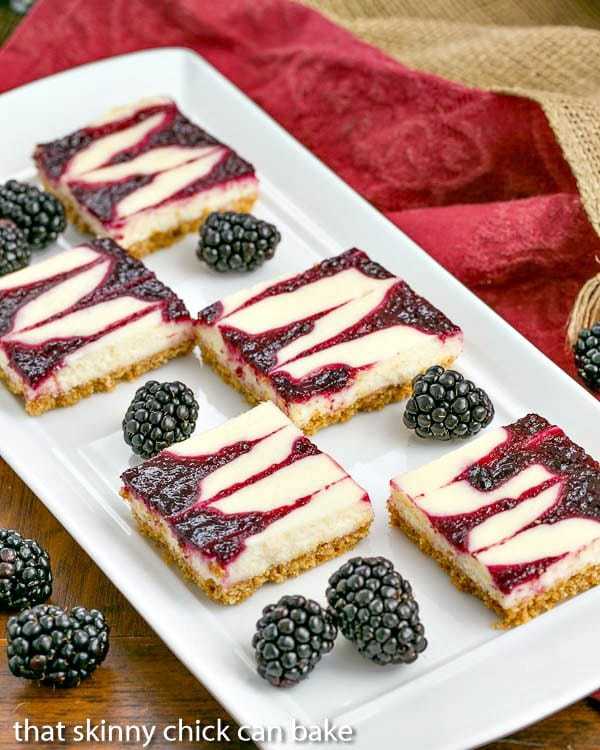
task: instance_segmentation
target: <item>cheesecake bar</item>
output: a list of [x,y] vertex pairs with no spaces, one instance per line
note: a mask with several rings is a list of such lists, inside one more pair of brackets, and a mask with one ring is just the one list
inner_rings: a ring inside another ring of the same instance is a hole
[[360,410],[375,409],[410,395],[412,378],[434,364],[449,365],[462,350],[463,338],[461,330],[429,302],[415,293],[404,280],[393,275],[359,249],[352,249],[318,264],[304,272],[258,285],[214,303],[199,313],[199,335],[204,360],[252,403],[270,399],[308,434],[333,423],[346,420]]
[[551,608],[560,601],[600,583],[600,465],[560,429],[536,414],[530,414],[510,425],[486,432],[471,443],[420,468],[400,475],[392,480],[389,508],[392,523],[401,528],[448,571],[457,586],[478,596],[502,617],[502,628],[518,625]]
[[59,139],[36,147],[34,158],[42,184],[63,202],[70,220],[79,228],[94,235],[111,237],[136,258],[173,243],[186,234],[195,231],[213,210],[249,211],[257,196],[258,183],[253,166],[187,118],[172,100],[163,97],[149,99],[111,110],[103,118]]
[[191,351],[196,342],[195,325],[182,301],[140,261],[132,258],[110,239],[100,238],[65,251],[37,264],[0,278],[0,377],[12,392],[23,397],[26,409],[31,415],[38,415],[52,408],[69,405],[96,391],[111,389],[119,380],[130,379],[158,366],[173,357]]
[[322,452],[271,403],[264,403],[212,430],[177,444],[137,467],[128,469],[122,476],[122,495],[130,505],[135,520],[141,531],[161,544],[169,557],[177,563],[183,572],[213,599],[221,603],[234,604],[248,597],[266,581],[280,581],[303,572],[350,549],[368,532],[373,516],[369,497],[333,459]]

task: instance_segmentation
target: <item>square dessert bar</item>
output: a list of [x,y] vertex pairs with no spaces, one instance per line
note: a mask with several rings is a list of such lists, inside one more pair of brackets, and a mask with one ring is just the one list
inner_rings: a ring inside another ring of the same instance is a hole
[[405,281],[393,275],[357,248],[327,259],[302,273],[264,283],[228,297],[204,309],[199,316],[199,335],[204,360],[251,402],[273,400],[307,435],[332,423],[346,420],[360,410],[375,409],[410,395],[412,378],[434,364],[449,365],[463,349],[462,331],[429,302],[415,293]]
[[110,239],[102,238],[67,250],[44,261],[0,278],[0,377],[12,392],[23,397],[27,412],[35,416],[55,407],[69,405],[98,390],[110,390],[119,380],[130,379],[158,366],[172,357],[191,351],[196,342],[195,325],[182,301],[141,262],[130,257]]
[[518,625],[551,608],[560,601],[600,583],[600,465],[558,428],[536,414],[530,414],[510,425],[490,431],[463,447],[418,469],[392,479],[389,506],[392,523],[401,528],[448,571],[457,586],[478,596],[502,617],[502,628]]
[[258,183],[253,166],[183,115],[172,100],[165,98],[152,98],[112,110],[101,119],[55,141],[36,146],[34,157],[40,178],[46,188],[56,194],[65,206],[70,220],[81,229],[98,236],[110,236],[137,258],[174,242],[187,233],[195,231],[213,210],[249,211],[257,196]]
[[143,533],[160,543],[185,574],[217,602],[232,604],[242,601],[267,581],[280,581],[303,572],[348,550],[367,534],[373,517],[369,497],[333,459],[319,450],[273,404],[265,403],[215,429],[177,444],[137,467],[124,471],[122,495],[129,503],[138,526]]

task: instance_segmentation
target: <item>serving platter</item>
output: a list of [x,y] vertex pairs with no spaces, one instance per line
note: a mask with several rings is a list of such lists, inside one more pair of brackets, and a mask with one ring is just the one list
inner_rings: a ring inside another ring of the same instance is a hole
[[[122,438],[120,421],[140,380],[85,400],[73,407],[30,418],[15,398],[0,390],[0,453],[103,570],[178,657],[243,726],[255,727],[264,748],[295,747],[293,727],[351,726],[355,750],[394,745],[421,750],[471,748],[511,732],[593,691],[600,681],[600,651],[597,647],[600,589],[587,592],[514,631],[494,630],[494,617],[479,601],[454,589],[446,575],[387,522],[388,478],[441,456],[450,446],[423,442],[403,428],[401,403],[321,431],[313,440],[334,457],[369,491],[377,517],[371,532],[356,551],[389,557],[414,586],[431,645],[414,665],[384,669],[367,663],[342,639],[308,680],[292,690],[275,690],[255,675],[250,639],[262,607],[286,593],[301,593],[323,602],[327,579],[342,561],[336,559],[286,583],[268,585],[236,608],[213,604],[163,561],[157,549],[136,531],[127,507],[118,495],[119,475],[133,460]],[[273,276],[299,271],[322,258],[356,245],[411,284],[465,330],[465,351],[456,366],[490,393],[496,407],[495,425],[506,424],[532,410],[541,413],[597,457],[600,404],[497,316],[201,58],[189,50],[171,48],[136,53],[76,68],[0,96],[0,134],[11,147],[0,154],[0,178],[34,179],[30,156],[34,144],[61,136],[116,105],[159,93],[174,97],[183,111],[255,164],[261,181],[261,198],[254,213],[277,224],[284,238],[274,259],[250,276],[213,274],[197,261],[193,236],[146,259],[148,266],[181,295],[193,313],[222,296]],[[246,404],[193,355],[171,362],[149,377],[182,380],[194,389],[201,404],[197,430],[206,430],[247,409]],[[72,228],[39,259],[80,242],[82,236]]]

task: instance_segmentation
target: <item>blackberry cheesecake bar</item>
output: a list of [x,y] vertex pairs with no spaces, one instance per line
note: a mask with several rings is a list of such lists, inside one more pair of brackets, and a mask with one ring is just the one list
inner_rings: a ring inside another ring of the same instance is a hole
[[98,236],[109,236],[137,258],[173,243],[186,234],[195,231],[213,210],[249,211],[257,197],[258,183],[253,166],[186,117],[170,98],[156,97],[112,110],[99,120],[57,140],[36,146],[34,158],[42,184],[63,202],[71,222],[82,230]]
[[303,572],[348,550],[367,534],[373,518],[369,497],[334,459],[323,453],[272,404],[266,402],[212,430],[172,446],[155,457],[123,473],[121,494],[130,505],[135,520],[141,532],[158,542],[183,572],[213,599],[221,603],[234,604],[246,598],[267,581],[280,581]]
[[38,415],[52,408],[69,405],[96,391],[109,390],[120,380],[133,378],[160,365],[171,358],[191,351],[196,342],[195,325],[182,301],[140,261],[132,258],[110,239],[103,237],[70,249],[37,264],[0,278],[0,377],[14,394],[22,396],[29,414]]
[[360,410],[376,409],[409,395],[413,377],[433,364],[449,365],[462,350],[463,338],[461,330],[428,301],[415,293],[406,282],[390,273],[361,250],[353,249],[323,261],[302,273],[260,284],[210,305],[199,314],[199,336],[204,360],[227,382],[236,388],[252,403],[270,399],[299,427],[308,434],[333,423],[346,420]]
[[502,628],[519,625],[551,608],[561,601],[600,583],[600,465],[556,426],[536,414],[530,414],[507,426],[489,431],[467,445],[415,470],[400,475],[392,480],[389,508],[392,523],[400,528],[448,571],[457,586],[478,596],[502,617]]

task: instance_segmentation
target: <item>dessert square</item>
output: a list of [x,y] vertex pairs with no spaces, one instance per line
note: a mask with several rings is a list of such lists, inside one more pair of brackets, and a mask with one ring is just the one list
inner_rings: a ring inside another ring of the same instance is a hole
[[80,245],[0,279],[0,377],[14,394],[22,396],[28,414],[38,415],[52,408],[69,405],[97,391],[109,390],[120,380],[131,379],[160,365],[171,358],[191,351],[196,342],[195,325],[182,301],[141,262],[130,257],[110,239],[102,238]]
[[172,100],[160,96],[111,110],[102,118],[62,138],[35,147],[34,158],[42,184],[64,203],[70,221],[84,231],[100,236],[109,236],[138,258],[173,243],[186,234],[197,230],[211,211],[219,210],[250,211],[257,196],[258,183],[253,166],[183,115]]
[[530,414],[510,425],[487,432],[472,442],[420,468],[392,479],[389,509],[392,523],[398,526],[446,569],[457,586],[478,596],[502,617],[501,627],[514,627],[547,610],[559,602],[600,583],[600,465],[580,447],[571,441],[562,430],[536,414]]
[[228,604],[241,602],[267,581],[280,581],[299,574],[348,550],[367,534],[374,516],[369,498],[336,461],[322,452],[271,403],[264,403],[212,430],[177,444],[137,467],[124,471],[122,495],[130,505],[135,521],[142,532],[159,543],[187,576],[216,601]]
[[376,409],[410,395],[412,378],[434,364],[450,365],[462,350],[463,338],[461,330],[428,301],[415,293],[406,282],[390,273],[361,250],[353,249],[325,260],[300,274],[270,281],[232,295],[204,309],[199,316],[199,334],[204,361],[213,367],[224,380],[234,386],[252,403],[271,399],[300,428],[309,435],[330,424],[348,419],[360,410]]

